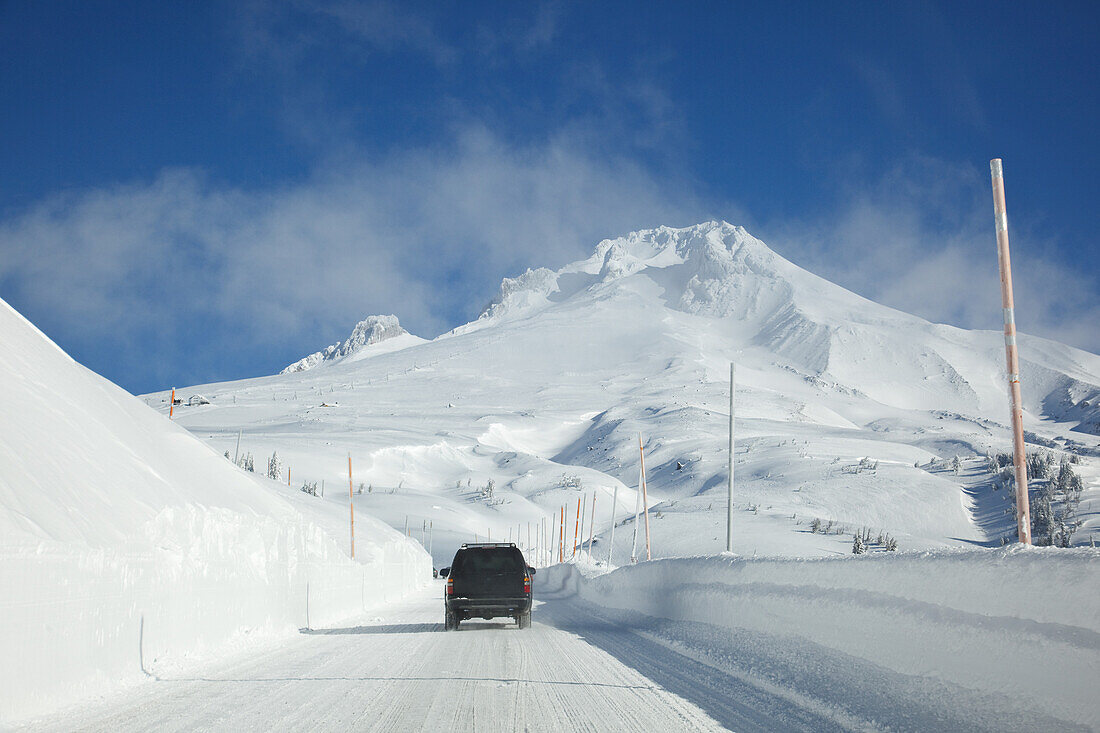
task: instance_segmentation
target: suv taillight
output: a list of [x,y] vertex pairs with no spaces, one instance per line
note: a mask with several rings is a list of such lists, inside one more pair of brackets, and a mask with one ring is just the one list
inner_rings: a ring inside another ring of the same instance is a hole
[[453,578],[448,578],[446,588],[446,595],[453,595],[454,591],[453,588]]
[[524,593],[531,593],[531,580],[529,576],[525,576],[524,581]]

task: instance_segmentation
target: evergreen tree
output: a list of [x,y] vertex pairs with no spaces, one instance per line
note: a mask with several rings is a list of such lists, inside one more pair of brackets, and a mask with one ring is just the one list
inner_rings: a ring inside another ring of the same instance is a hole
[[853,539],[852,554],[864,554],[866,551],[866,547],[861,534],[858,532],[853,535]]
[[268,462],[267,477],[274,480],[281,480],[282,470],[282,463],[277,454],[277,452],[274,452]]

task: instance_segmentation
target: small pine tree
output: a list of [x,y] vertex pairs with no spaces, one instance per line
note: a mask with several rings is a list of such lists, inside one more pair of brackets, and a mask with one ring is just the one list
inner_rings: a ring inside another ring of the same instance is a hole
[[816,533],[820,532],[822,528],[822,524],[820,519],[815,517],[812,521],[810,527],[812,533]]
[[229,453],[228,449],[227,449],[224,454],[225,458],[228,460],[232,460]]
[[282,470],[282,463],[277,454],[277,452],[274,452],[268,462],[267,477],[274,480],[281,480]]
[[865,553],[867,549],[862,536],[858,531],[853,536],[853,540],[852,553],[857,555]]
[[951,464],[951,468],[954,474],[957,475],[960,473],[961,467],[961,461],[959,456],[955,455],[953,459]]

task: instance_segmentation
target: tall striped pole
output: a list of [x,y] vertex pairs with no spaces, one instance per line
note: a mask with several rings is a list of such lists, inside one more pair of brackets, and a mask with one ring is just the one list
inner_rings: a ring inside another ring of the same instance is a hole
[[1018,357],[1009,243],[1002,163],[1002,159],[992,159],[990,165],[991,171],[1004,323],[1004,331],[1013,435],[1014,466],[1015,470],[1018,538],[1020,543],[1031,544],[1030,518],[1025,447],[1022,420],[1022,402],[1019,375],[1020,370]]
[[732,552],[733,497],[734,475],[734,433],[735,411],[735,370],[734,363],[730,362],[730,399],[729,420],[728,475],[727,498],[727,523],[726,552]]
[[651,560],[650,527],[648,511],[647,488],[647,484],[645,471],[644,452],[642,445],[641,435],[639,434],[640,461],[642,481],[641,479],[643,508],[645,523],[646,557],[646,561]]
[[170,401],[170,412],[169,416],[171,420],[174,414],[175,392],[174,386],[171,390]]

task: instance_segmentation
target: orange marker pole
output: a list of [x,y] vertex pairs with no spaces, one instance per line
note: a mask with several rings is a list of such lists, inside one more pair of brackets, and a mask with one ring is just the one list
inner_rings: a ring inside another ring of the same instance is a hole
[[560,525],[559,538],[559,562],[564,562],[564,542],[565,520],[565,508],[563,504],[561,511]]
[[352,465],[350,451],[348,457],[349,489],[349,505],[350,527],[350,555],[353,560],[355,556],[354,514],[353,493]]
[[645,518],[646,550],[646,559],[651,560],[650,527],[648,512],[647,489],[647,484],[645,475],[644,452],[642,445],[640,433],[639,436],[639,445],[641,460],[642,487],[643,501],[643,510]]
[[174,411],[175,395],[175,391],[174,386],[171,391],[170,402],[170,414],[169,416],[171,420],[173,417]]

